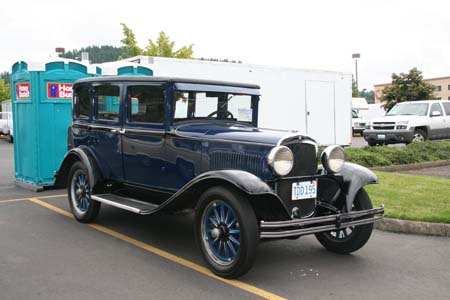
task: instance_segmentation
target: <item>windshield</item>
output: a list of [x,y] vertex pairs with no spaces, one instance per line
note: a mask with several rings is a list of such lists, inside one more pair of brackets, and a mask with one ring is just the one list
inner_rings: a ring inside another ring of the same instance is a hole
[[387,116],[405,115],[409,115],[426,116],[428,111],[429,104],[427,103],[399,103],[401,104],[396,104],[387,114]]
[[253,119],[253,109],[252,100],[257,99],[257,96],[241,94],[236,94],[221,92],[183,91],[177,91],[174,93],[175,107],[175,112],[174,117],[175,121],[195,119],[206,119],[229,120],[237,121],[241,122],[252,123]]

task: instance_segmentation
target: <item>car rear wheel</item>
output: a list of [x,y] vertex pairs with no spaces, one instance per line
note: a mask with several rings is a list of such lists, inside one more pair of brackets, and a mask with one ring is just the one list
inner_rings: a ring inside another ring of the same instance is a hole
[[[349,227],[327,232],[317,233],[316,237],[321,244],[328,250],[340,254],[347,254],[356,251],[365,245],[369,239],[373,229],[373,224],[367,224],[363,225]],[[371,201],[367,193],[364,189],[360,189],[355,198],[353,205],[353,211],[372,209],[372,205]]]
[[82,162],[78,161],[72,165],[69,175],[68,190],[68,195],[70,208],[76,220],[83,223],[92,222],[98,215],[100,209],[101,203],[91,199],[91,194],[92,190],[87,169]]
[[377,142],[369,141],[368,140],[368,145],[371,146],[376,146],[377,144]]
[[427,133],[424,131],[420,129],[416,129],[413,136],[412,142],[424,142],[427,138]]
[[195,236],[203,257],[208,264],[211,270],[217,275],[228,278],[235,278],[244,274],[251,268],[254,262],[258,241],[259,241],[257,221],[253,209],[244,195],[232,189],[221,187],[213,187],[206,191],[201,197],[195,209]]

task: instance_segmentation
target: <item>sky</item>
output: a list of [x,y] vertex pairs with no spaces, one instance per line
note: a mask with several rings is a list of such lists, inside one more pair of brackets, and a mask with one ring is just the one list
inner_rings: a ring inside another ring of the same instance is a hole
[[23,0],[19,1],[2,1],[0,13],[0,71],[10,70],[12,64],[19,60],[39,60],[48,59],[56,47],[64,47],[68,50],[93,45],[121,45],[122,33],[120,22],[127,24],[134,32],[141,48],[147,47],[149,37],[155,39],[160,31],[164,31],[179,46],[194,44],[194,57],[208,57],[233,59],[253,64],[336,71],[354,74],[355,64],[352,53],[360,53],[361,57],[358,62],[359,88],[372,90],[374,84],[390,82],[391,73],[406,72],[414,66],[421,70],[426,78],[450,76],[450,1],[361,0],[259,1],[232,0],[222,1],[139,1],[129,0],[119,2],[98,0],[84,1]]

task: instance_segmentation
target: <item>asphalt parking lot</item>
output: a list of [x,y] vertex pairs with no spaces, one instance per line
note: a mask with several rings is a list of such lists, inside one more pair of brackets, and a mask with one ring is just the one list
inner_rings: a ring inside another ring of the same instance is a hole
[[51,190],[38,193],[29,192],[13,186],[12,146],[0,138],[0,291],[1,299],[171,299],[448,299],[450,271],[450,238],[408,235],[374,231],[372,238],[364,248],[352,255],[338,255],[325,251],[313,236],[303,237],[297,240],[284,240],[261,243],[255,265],[249,273],[238,280],[224,280],[213,275],[206,269],[193,238],[191,214],[140,217],[128,212],[103,205],[97,223],[88,225],[77,223],[70,215],[65,190]]

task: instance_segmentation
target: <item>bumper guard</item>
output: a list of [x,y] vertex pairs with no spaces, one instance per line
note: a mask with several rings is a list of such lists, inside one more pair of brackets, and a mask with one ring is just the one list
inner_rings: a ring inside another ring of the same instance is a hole
[[260,239],[276,238],[295,237],[317,233],[336,230],[347,227],[367,224],[381,221],[384,217],[384,205],[380,205],[382,207],[365,210],[346,213],[335,214],[326,216],[280,221],[267,222],[263,221],[260,222]]

